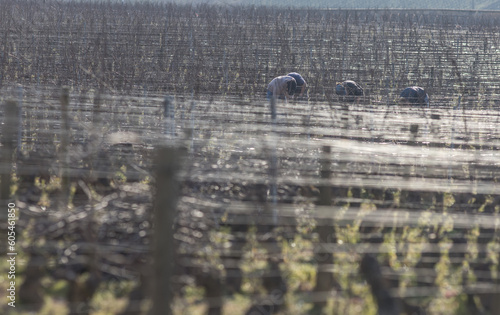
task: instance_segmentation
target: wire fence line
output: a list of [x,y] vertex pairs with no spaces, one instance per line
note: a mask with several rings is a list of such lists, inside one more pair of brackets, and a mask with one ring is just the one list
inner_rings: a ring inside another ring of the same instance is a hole
[[[155,96],[135,97],[105,94],[95,95],[68,93],[67,125],[63,128],[61,89],[23,87],[20,130],[21,141],[16,154],[4,159],[1,166],[14,165],[12,196],[20,210],[19,227],[25,238],[22,249],[26,256],[25,281],[19,291],[26,307],[39,308],[44,302],[32,298],[44,292],[39,274],[67,284],[70,293],[85,288],[87,294],[66,295],[69,313],[92,312],[91,297],[98,292],[98,284],[113,281],[132,281],[137,287],[130,292],[129,304],[120,311],[138,312],[144,300],[154,299],[147,289],[150,277],[158,276],[158,272],[151,273],[158,247],[171,246],[172,255],[162,259],[171,265],[172,313],[189,310],[185,289],[194,286],[205,287],[205,298],[199,300],[208,312],[217,313],[230,306],[233,293],[247,297],[246,311],[304,313],[331,307],[357,313],[357,308],[344,306],[361,297],[364,310],[373,309],[366,291],[353,292],[355,285],[367,286],[362,277],[378,272],[355,269],[364,257],[377,256],[383,278],[393,285],[384,288],[397,303],[432,313],[438,312],[435,300],[455,301],[466,296],[478,296],[482,304],[468,307],[491,307],[497,290],[498,246],[498,132],[494,122],[499,113],[495,110],[469,110],[457,112],[445,105],[431,109],[379,105],[376,100],[368,104],[332,102],[277,102],[277,119],[273,121],[268,102],[233,98],[201,100]],[[169,190],[154,192],[160,160],[154,161],[158,147],[165,146],[179,147],[173,157],[181,164],[175,178],[180,188],[173,222],[172,242],[159,243],[153,239],[157,229],[165,230],[154,211],[155,199]],[[311,282],[295,280],[303,276],[297,267],[310,268],[329,280],[321,287],[304,290]],[[62,174],[68,175],[69,196],[63,196]],[[66,151],[62,146],[62,134],[68,135]],[[5,111],[3,128],[12,120]],[[156,290],[164,300],[166,288]],[[467,123],[467,130],[455,127]],[[12,143],[17,143],[15,127]],[[323,205],[318,201],[329,195]]]

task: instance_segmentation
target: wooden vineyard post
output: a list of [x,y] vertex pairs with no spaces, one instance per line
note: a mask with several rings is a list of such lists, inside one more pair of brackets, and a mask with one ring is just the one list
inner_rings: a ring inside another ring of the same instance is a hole
[[[453,120],[451,133],[450,146],[451,149],[454,149],[454,145],[455,129],[455,121],[456,123],[455,114],[456,113],[455,111],[460,108],[461,102],[461,96],[459,96],[457,105],[453,107],[453,112],[454,112],[453,116]],[[451,182],[453,178],[453,171],[451,165],[451,163],[448,169],[448,180]]]
[[60,151],[62,164],[61,167],[61,198],[60,205],[62,209],[67,208],[69,200],[70,191],[69,166],[69,158],[68,154],[70,134],[69,119],[68,113],[69,107],[69,87],[63,87],[61,93],[60,99],[61,103],[61,144]]
[[17,88],[18,93],[17,114],[18,125],[17,132],[17,144],[18,150],[17,154],[19,154],[19,150],[21,149],[21,145],[23,130],[22,108],[23,106],[23,88],[20,84]]
[[[275,226],[278,222],[277,217],[277,170],[278,166],[277,165],[276,142],[275,142],[271,152],[270,163],[270,195],[272,199],[272,213],[273,223]],[[273,136],[276,136],[275,129],[277,121],[276,103],[276,99],[273,95],[270,100],[270,104]]]
[[360,265],[360,270],[370,286],[372,294],[378,306],[378,314],[391,315],[396,315],[400,314],[400,306],[398,300],[390,295],[389,289],[390,289],[382,274],[380,266],[376,258],[369,254],[365,254],[362,259]]
[[152,277],[153,285],[153,315],[170,315],[172,312],[170,304],[172,299],[172,292],[171,281],[173,273],[175,253],[173,239],[173,226],[176,213],[176,208],[178,193],[178,185],[176,179],[176,175],[179,168],[179,150],[169,147],[159,148],[155,163],[157,168],[156,173],[156,185],[154,209],[154,264]]
[[[267,261],[267,269],[262,278],[262,284],[269,295],[256,303],[244,314],[270,314],[280,312],[283,306],[283,299],[288,289],[284,278],[279,267],[282,259],[282,250],[275,236],[275,229],[278,225],[277,192],[277,163],[276,142],[274,138],[269,155],[269,195],[271,199],[270,207],[267,203],[264,206],[266,212],[272,216],[272,225],[265,221],[261,221],[261,225],[258,226],[259,232],[263,235],[268,235],[262,244],[265,246],[268,254]],[[277,122],[276,103],[276,97],[270,98],[270,105],[272,128],[272,137],[276,137],[275,127]],[[261,200],[267,200],[267,196],[263,196]]]
[[[12,164],[12,158],[16,145],[17,129],[21,126],[17,126],[19,108],[17,103],[13,100],[9,100],[4,104],[5,116],[4,124],[2,128],[1,139],[2,146],[1,153],[1,160],[0,162],[2,166],[1,170],[0,181],[1,188],[0,189],[0,198],[3,202],[3,206],[7,206],[10,195]],[[2,222],[6,222],[7,216],[7,211],[1,211],[0,218]]]
[[[281,250],[276,239],[273,237],[268,240],[268,264],[269,272],[265,277],[262,284],[273,298],[269,301],[271,306],[272,310],[278,312],[281,308],[282,301],[281,300],[287,289],[286,285],[279,268],[279,259],[278,259],[272,255],[281,255]],[[278,165],[276,146],[277,142],[276,138],[273,138],[273,146],[271,150],[270,163],[270,194],[271,198],[272,226],[275,227],[278,225],[277,194],[277,187]],[[274,95],[270,101],[271,116],[272,122],[272,136],[277,138],[276,127],[277,121],[276,98]]]
[[[325,270],[333,266],[333,254],[326,248],[324,244],[336,243],[336,238],[335,229],[333,225],[333,219],[322,219],[317,225],[317,231],[319,238],[319,245],[314,250],[317,263],[316,284],[314,291],[316,298],[312,312],[314,314],[323,314],[323,310],[327,303],[326,298],[328,293],[333,287],[334,281],[333,274],[329,271]],[[331,187],[326,182],[331,176],[331,172],[330,167],[331,163],[330,158],[331,150],[331,146],[323,146],[322,150],[321,165],[321,178],[325,183],[319,187],[320,194],[317,204],[320,206],[331,206]]]
[[270,99],[270,103],[271,119],[274,126],[276,123],[277,118],[276,105],[276,97],[273,95]]
[[175,113],[174,98],[171,96],[165,96],[163,104],[164,108],[165,128],[165,134],[171,138],[175,137]]
[[92,120],[93,124],[97,125],[101,125],[100,124],[102,120],[101,114],[102,110],[101,111],[102,100],[101,91],[97,92],[94,98],[93,107],[93,111]]
[[194,134],[195,128],[194,130],[195,125],[194,116],[194,110],[196,106],[196,102],[193,100],[191,100],[190,109],[190,132],[189,134],[191,139],[189,147],[189,150],[190,154],[194,154]]

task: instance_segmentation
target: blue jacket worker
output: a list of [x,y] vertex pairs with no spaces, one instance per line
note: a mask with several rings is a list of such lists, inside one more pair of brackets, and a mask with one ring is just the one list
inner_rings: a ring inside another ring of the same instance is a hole
[[267,98],[270,99],[274,97],[287,100],[289,98],[294,94],[297,86],[297,84],[294,78],[290,76],[278,76],[272,80],[269,84],[267,88]]
[[349,100],[354,100],[355,97],[364,95],[363,89],[359,84],[354,81],[350,80],[347,80],[343,82],[337,82],[335,90],[335,93],[340,96],[347,96]]
[[423,88],[416,86],[406,87],[401,93],[400,96],[400,103],[406,104],[423,105],[429,105],[429,99],[428,95]]
[[294,78],[297,84],[296,90],[299,94],[298,97],[301,97],[305,92],[307,87],[307,83],[303,77],[298,73],[296,72],[291,72],[286,75]]

